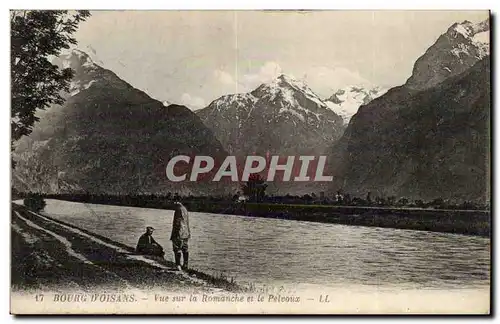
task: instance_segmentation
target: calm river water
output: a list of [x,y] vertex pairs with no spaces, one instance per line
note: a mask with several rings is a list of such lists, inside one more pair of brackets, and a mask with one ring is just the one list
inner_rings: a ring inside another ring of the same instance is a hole
[[[224,273],[242,283],[249,282],[259,285],[309,286],[314,287],[367,286],[430,289],[471,288],[485,288],[489,286],[490,272],[490,238],[418,231],[341,225],[201,213],[189,213],[192,236],[190,243],[190,267],[212,274]],[[155,226],[154,238],[168,250],[166,259],[173,260],[169,238],[174,211],[141,208],[75,203],[48,199],[45,212],[54,217],[133,247],[147,226]]]

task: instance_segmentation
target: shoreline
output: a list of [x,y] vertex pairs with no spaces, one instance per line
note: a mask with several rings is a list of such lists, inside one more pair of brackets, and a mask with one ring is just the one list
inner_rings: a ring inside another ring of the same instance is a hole
[[[415,230],[490,237],[490,212],[475,210],[454,210],[403,208],[369,207],[362,206],[288,205],[248,203],[221,211],[216,211],[217,213],[238,215],[251,217],[272,218],[300,221],[306,221],[346,225]],[[205,206],[200,207],[192,206],[192,211],[208,212],[212,208]],[[189,201],[184,204],[189,207]]]
[[167,291],[202,290],[210,291],[219,290],[230,292],[245,292],[249,289],[237,285],[234,281],[221,276],[214,276],[192,269],[185,271],[177,271],[173,262],[136,254],[133,248],[70,224],[54,219],[49,216],[31,212],[23,206],[12,204],[11,225],[11,291],[16,292],[44,290],[42,291],[59,291],[70,288],[75,290],[92,291],[99,289],[110,290],[163,288]]
[[[183,199],[183,203],[189,211],[228,215],[278,219],[347,225],[427,231],[487,237],[491,237],[491,212],[487,210],[436,209],[364,206],[311,205],[258,203],[239,203],[219,201],[206,201]],[[68,199],[53,197],[46,197],[52,199],[75,202],[107,205],[170,210],[174,207],[173,200],[143,200],[121,201],[117,199],[84,199],[80,198]]]

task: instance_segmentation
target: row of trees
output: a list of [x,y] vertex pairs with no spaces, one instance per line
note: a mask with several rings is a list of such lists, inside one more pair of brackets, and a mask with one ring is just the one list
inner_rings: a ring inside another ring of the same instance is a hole
[[380,207],[415,208],[451,209],[470,210],[488,210],[490,205],[466,201],[459,203],[451,203],[439,198],[428,201],[401,199],[394,204],[384,204],[375,202],[369,203],[364,199],[356,197],[349,202],[339,202],[330,198],[320,199],[315,199],[313,195],[308,194],[300,196],[287,195],[283,196],[267,196],[257,201],[251,199],[245,200],[240,200],[241,195],[212,197],[210,196],[181,196],[177,194],[169,193],[165,195],[154,194],[148,195],[116,195],[85,193],[50,194],[22,193],[14,192],[12,197],[13,199],[34,198],[38,200],[45,198],[60,199],[72,201],[102,204],[123,205],[130,206],[160,208],[166,208],[171,205],[173,201],[179,200],[185,202],[209,204],[212,203],[216,204],[221,203],[225,204],[242,203],[246,201],[253,203],[284,204],[313,205],[323,205]]
[[[339,190],[333,196],[326,196],[323,191],[318,195],[315,193],[307,194],[300,196],[287,195],[283,196],[268,196],[265,192],[267,185],[262,177],[258,173],[250,176],[249,181],[243,184],[241,188],[244,196],[251,202],[283,203],[290,204],[315,204],[332,205],[386,207],[405,207],[428,208],[451,209],[489,209],[488,204],[481,204],[471,201],[464,201],[459,203],[447,201],[439,197],[428,201],[424,201],[420,199],[415,200],[411,200],[405,197],[387,196],[389,197],[377,196],[373,197],[369,191],[364,198],[352,196]],[[237,193],[232,200],[239,200],[241,194]]]
[[[322,193],[318,195],[314,193],[302,195],[276,195],[268,196],[265,192],[267,185],[259,176],[251,176],[248,182],[243,184],[240,191],[234,195],[220,196],[183,196],[176,193],[136,195],[136,194],[117,195],[88,193],[74,193],[47,195],[41,195],[45,198],[55,198],[73,201],[145,207],[166,208],[174,201],[179,200],[194,203],[199,202],[204,204],[217,203],[243,203],[247,202],[256,203],[286,204],[326,205],[349,206],[416,208],[453,209],[476,210],[489,210],[489,205],[466,201],[459,203],[454,203],[438,198],[429,201],[417,200],[412,200],[403,197],[398,199],[394,196],[386,197],[372,197],[370,192],[364,198],[356,197],[338,191],[335,195],[327,196]],[[13,199],[33,196],[33,194],[21,193],[13,190]]]

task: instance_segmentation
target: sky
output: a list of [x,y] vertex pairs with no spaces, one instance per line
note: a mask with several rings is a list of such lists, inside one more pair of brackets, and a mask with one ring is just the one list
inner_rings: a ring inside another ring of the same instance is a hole
[[322,98],[327,98],[338,89],[350,85],[390,87],[403,84],[411,74],[414,62],[452,24],[466,20],[478,22],[488,18],[488,11],[242,11],[93,11],[91,17],[80,25],[75,35],[79,48],[94,57],[97,63],[112,71],[135,87],[144,91],[157,100],[183,104],[194,110],[205,107],[212,101],[225,94],[248,92],[280,75],[285,74],[304,81]]

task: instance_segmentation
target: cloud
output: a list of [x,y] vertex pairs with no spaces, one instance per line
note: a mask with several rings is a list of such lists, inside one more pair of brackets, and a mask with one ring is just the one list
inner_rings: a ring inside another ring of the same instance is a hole
[[220,69],[215,70],[213,73],[214,79],[219,83],[220,89],[224,89],[224,94],[230,89],[235,89],[234,92],[247,92],[253,90],[261,84],[270,82],[275,79],[281,74],[283,73],[282,69],[278,63],[272,61],[268,61],[261,66],[256,72],[247,74],[234,76],[227,72]]
[[239,80],[242,86],[247,89],[252,89],[263,83],[267,83],[271,81],[276,78],[283,73],[281,66],[277,62],[267,61],[256,73],[250,74],[246,74],[242,76],[241,80]]
[[204,98],[193,96],[187,93],[183,93],[180,99],[180,102],[184,105],[193,110],[203,108],[206,106]]
[[[361,86],[368,87],[374,85],[358,73],[347,68],[339,66],[314,66],[301,70],[297,69],[284,71],[278,62],[272,61],[267,61],[254,72],[236,76],[234,76],[227,72],[220,69],[214,70],[213,75],[218,84],[221,95],[229,93],[248,92],[253,90],[263,83],[268,83],[272,81],[282,74],[286,75],[305,82],[312,90],[322,98],[328,98],[339,89],[348,86]],[[189,101],[196,98],[188,97]],[[195,99],[202,100],[201,97]]]
[[224,71],[220,70],[215,70],[214,73],[215,78],[220,82],[225,85],[230,85],[234,86],[236,83],[236,82],[232,76],[232,75]]
[[344,67],[335,67],[317,66],[308,69],[303,75],[303,80],[307,83],[309,87],[319,95],[325,97],[330,96],[332,92],[344,87],[353,85],[362,86],[374,86],[371,82],[363,77],[357,71],[352,71]]

